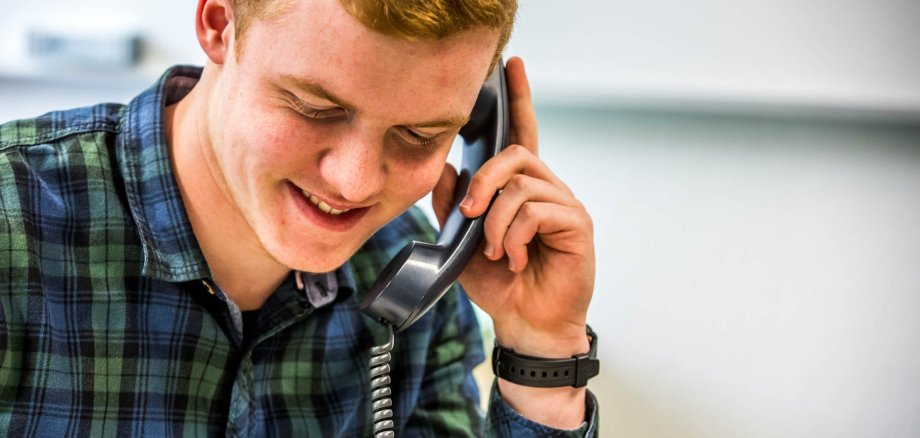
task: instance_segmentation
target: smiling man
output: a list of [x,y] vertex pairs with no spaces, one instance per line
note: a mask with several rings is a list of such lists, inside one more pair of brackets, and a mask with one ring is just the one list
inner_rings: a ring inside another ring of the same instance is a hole
[[[49,114],[0,126],[0,390],[0,429],[14,435],[368,436],[374,424],[369,403],[368,349],[385,338],[385,329],[359,312],[360,299],[389,257],[408,240],[432,240],[434,232],[413,204],[433,190],[436,215],[443,222],[451,205],[457,172],[444,162],[453,139],[467,119],[484,80],[495,67],[513,24],[515,1],[419,2],[342,0],[199,0],[196,17],[197,38],[208,59],[204,68],[175,67],[128,105],[109,104]],[[584,389],[585,366],[596,349],[585,322],[595,276],[591,218],[572,193],[537,156],[536,124],[522,61],[514,58],[507,63],[513,145],[481,167],[460,206],[467,217],[482,216],[495,192],[502,189],[485,221],[485,242],[460,278],[464,291],[451,292],[423,318],[397,337],[392,362],[394,429],[404,436],[596,434],[597,410],[593,396]],[[538,385],[503,368],[493,387],[488,415],[483,419],[470,369],[484,358],[479,330],[466,294],[492,316],[501,353],[512,362],[574,375],[563,384]]]

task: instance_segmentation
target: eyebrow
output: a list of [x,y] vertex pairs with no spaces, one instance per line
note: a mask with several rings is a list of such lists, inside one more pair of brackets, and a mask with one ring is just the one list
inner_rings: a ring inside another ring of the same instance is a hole
[[[302,91],[331,102],[338,106],[350,111],[354,111],[355,107],[342,99],[337,97],[319,84],[305,80],[289,74],[282,75],[283,80],[291,84]],[[406,126],[421,128],[460,128],[468,122],[469,117],[463,117],[461,118],[449,118],[414,124],[407,124]]]
[[417,124],[407,125],[412,127],[421,128],[457,128],[461,127],[467,123],[469,119],[468,117],[464,118],[455,118],[445,119],[428,122]]

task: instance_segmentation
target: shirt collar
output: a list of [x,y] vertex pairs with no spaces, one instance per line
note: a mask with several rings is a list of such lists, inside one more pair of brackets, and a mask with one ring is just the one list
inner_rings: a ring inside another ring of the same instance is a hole
[[117,151],[123,177],[129,208],[137,226],[142,248],[142,275],[173,282],[187,281],[210,276],[210,272],[193,232],[183,204],[173,170],[166,141],[164,113],[164,108],[188,92],[200,76],[201,70],[193,67],[177,66],[166,71],[157,82],[130,102],[123,116],[121,134],[118,138]]
[[[164,108],[183,98],[201,78],[201,67],[176,66],[167,70],[155,84],[132,100],[123,115],[121,134],[118,139],[117,150],[130,211],[136,222],[142,248],[142,275],[170,282],[181,282],[210,277],[210,271],[195,237],[182,200],[171,162],[165,132]],[[333,301],[345,298],[355,290],[354,279],[347,264],[333,273],[323,274],[305,274],[307,296],[314,307],[321,307]]]

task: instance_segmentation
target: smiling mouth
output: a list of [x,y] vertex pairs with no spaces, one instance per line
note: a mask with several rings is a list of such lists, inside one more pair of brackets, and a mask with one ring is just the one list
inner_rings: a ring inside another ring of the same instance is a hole
[[313,204],[318,207],[318,209],[327,214],[336,216],[351,211],[351,209],[336,209],[332,207],[325,202],[320,200],[315,196],[304,190],[301,190],[302,194]]
[[351,229],[371,210],[372,206],[353,206],[349,208],[340,208],[344,205],[333,207],[318,197],[300,188],[291,181],[287,181],[286,184],[299,210],[314,223],[332,231],[344,232]]

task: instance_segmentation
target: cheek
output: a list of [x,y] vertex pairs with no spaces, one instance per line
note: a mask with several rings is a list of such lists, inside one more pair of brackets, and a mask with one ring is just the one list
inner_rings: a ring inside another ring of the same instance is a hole
[[297,130],[288,123],[271,118],[270,117],[255,135],[255,143],[261,155],[269,162],[273,162],[277,165],[289,164],[290,161],[296,161],[295,156],[305,150],[304,145],[309,144],[302,131]]
[[311,145],[322,144],[322,140],[317,132],[306,128],[302,122],[279,111],[267,111],[257,113],[253,111],[248,114],[244,122],[245,128],[235,128],[245,130],[245,135],[241,136],[239,147],[241,155],[240,160],[261,167],[265,167],[267,173],[280,174],[287,178],[291,177],[290,172],[303,172],[311,162],[311,152],[315,150]]
[[446,159],[446,153],[436,153],[424,160],[408,164],[404,164],[398,167],[394,173],[397,177],[395,186],[413,203],[420,199],[432,191],[442,174]]

